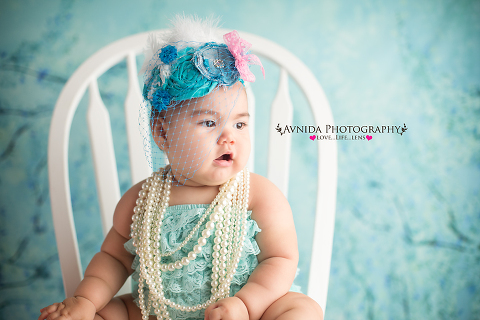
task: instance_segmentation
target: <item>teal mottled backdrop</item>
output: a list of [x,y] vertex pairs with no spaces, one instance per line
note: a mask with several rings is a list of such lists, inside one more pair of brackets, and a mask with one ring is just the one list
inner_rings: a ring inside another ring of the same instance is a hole
[[[277,42],[299,57],[313,72],[325,90],[337,125],[407,126],[405,134],[374,133],[371,140],[338,141],[339,176],[335,234],[326,319],[480,319],[480,1],[354,1],[350,0],[266,1],[146,1],[63,1],[3,0],[0,5],[0,261],[0,319],[35,319],[41,307],[64,298],[50,210],[47,170],[47,138],[53,106],[66,80],[85,59],[110,42],[135,33],[167,27],[169,17],[178,13],[221,16],[224,28],[254,33]],[[90,151],[85,129],[86,100],[82,102],[74,120],[70,151],[70,173],[76,222],[83,264],[87,263],[100,246],[102,235]],[[315,191],[313,185],[316,143],[309,140],[307,135],[294,133],[290,201],[294,212],[302,256],[298,281],[306,290]],[[125,96],[125,84],[117,79],[127,72],[121,63],[100,79],[101,94],[110,110],[117,157],[125,158],[123,111],[120,107]],[[259,99],[257,119],[268,118],[269,88],[275,88],[278,72],[272,64],[266,64],[267,78],[256,90]],[[294,85],[291,93],[297,101],[293,125],[311,125],[311,115]],[[118,168],[122,192],[130,185],[128,163],[120,160]],[[264,146],[260,142],[256,148],[258,173],[265,173]],[[256,128],[258,136],[266,136],[275,130],[259,123]]]

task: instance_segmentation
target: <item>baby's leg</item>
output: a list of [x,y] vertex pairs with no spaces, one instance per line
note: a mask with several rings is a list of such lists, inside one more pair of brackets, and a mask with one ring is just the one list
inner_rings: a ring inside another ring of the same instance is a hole
[[312,299],[304,294],[293,292],[288,292],[288,293],[276,301],[266,310],[261,319],[262,320],[296,320],[300,319],[305,320],[323,320],[323,312],[320,306]]
[[[130,294],[127,294],[113,299],[100,311],[96,314],[95,320],[141,320],[141,312],[137,305],[134,303],[133,298]],[[150,319],[155,319],[151,315]]]

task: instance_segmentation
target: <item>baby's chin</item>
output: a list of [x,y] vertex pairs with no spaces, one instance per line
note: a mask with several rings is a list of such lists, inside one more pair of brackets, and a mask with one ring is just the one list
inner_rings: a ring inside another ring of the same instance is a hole
[[188,186],[201,187],[203,186],[208,187],[219,186],[223,184],[228,181],[231,177],[227,177],[222,179],[207,179],[198,177],[194,177],[184,180],[183,185]]
[[188,179],[183,179],[183,184],[187,186],[195,186],[199,187],[203,186],[210,187],[216,186],[220,186],[225,183],[230,179],[235,177],[237,173],[242,170],[238,170],[238,172],[232,172],[220,174],[208,175],[200,174],[196,174],[192,177]]

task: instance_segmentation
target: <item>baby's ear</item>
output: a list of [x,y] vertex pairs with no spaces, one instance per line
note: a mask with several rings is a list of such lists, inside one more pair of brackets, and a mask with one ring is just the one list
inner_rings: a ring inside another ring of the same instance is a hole
[[168,146],[165,128],[165,118],[161,116],[157,116],[152,119],[151,126],[152,136],[155,142],[159,148],[163,151],[165,151],[165,148]]

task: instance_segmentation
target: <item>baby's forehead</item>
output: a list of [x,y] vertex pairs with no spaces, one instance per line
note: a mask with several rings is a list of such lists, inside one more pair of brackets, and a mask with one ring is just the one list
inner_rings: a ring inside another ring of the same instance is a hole
[[199,116],[207,114],[215,114],[219,115],[230,114],[234,109],[243,113],[248,112],[247,98],[242,96],[242,89],[238,88],[231,88],[227,89],[219,88],[213,92],[205,96],[184,101],[177,108],[177,114],[182,114],[185,116]]

